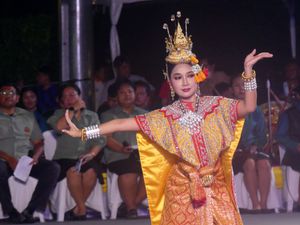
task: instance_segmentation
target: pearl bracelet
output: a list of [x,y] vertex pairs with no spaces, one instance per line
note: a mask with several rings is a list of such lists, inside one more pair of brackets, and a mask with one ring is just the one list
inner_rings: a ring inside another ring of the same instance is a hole
[[251,80],[244,81],[244,90],[247,91],[253,91],[257,89],[257,84],[255,76],[254,78],[250,79]]
[[81,130],[81,139],[84,141],[91,139],[99,138],[101,135],[101,131],[99,125],[94,125],[86,127]]

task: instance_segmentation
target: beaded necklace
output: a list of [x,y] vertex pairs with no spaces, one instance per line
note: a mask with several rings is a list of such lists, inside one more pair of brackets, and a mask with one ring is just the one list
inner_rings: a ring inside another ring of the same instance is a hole
[[201,123],[203,120],[202,116],[200,116],[198,111],[199,111],[200,98],[198,94],[196,94],[196,100],[195,109],[193,113],[191,110],[187,110],[184,106],[180,100],[179,103],[179,107],[183,114],[179,120],[180,125],[181,125],[187,128],[189,133],[190,134],[192,135],[198,132],[200,128]]

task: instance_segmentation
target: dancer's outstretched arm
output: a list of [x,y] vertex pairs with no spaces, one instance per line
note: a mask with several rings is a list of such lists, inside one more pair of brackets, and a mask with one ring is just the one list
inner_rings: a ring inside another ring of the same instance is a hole
[[[101,135],[111,134],[111,133],[123,131],[139,131],[140,129],[135,119],[133,118],[127,118],[125,119],[117,119],[109,121],[100,125],[99,123],[99,127],[101,132]],[[64,129],[61,131],[73,137],[81,137],[81,130],[76,127],[76,126],[71,120],[69,116],[68,110],[66,110],[65,117],[67,122],[69,126],[69,129]]]

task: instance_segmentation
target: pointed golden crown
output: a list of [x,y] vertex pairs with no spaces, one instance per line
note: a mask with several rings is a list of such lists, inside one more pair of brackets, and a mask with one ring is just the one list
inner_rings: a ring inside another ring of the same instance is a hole
[[[179,20],[181,17],[181,12],[179,11],[176,13],[176,18],[175,15],[171,15],[171,21],[175,23],[175,27],[174,38],[170,33],[169,28],[167,24],[165,22],[163,25],[163,29],[167,30],[168,37],[165,38],[166,46],[167,56],[165,60],[170,63],[172,64],[185,63],[190,63],[191,61],[191,57],[195,56],[192,52],[192,45],[191,36],[188,36],[187,31],[187,27],[189,23],[189,18],[185,18],[185,35],[179,22]],[[176,19],[177,16],[177,22]]]
[[[185,33],[184,35],[179,21],[181,17],[181,13],[179,10],[176,15],[178,19],[177,26],[175,28],[174,37],[171,36],[168,25],[165,22],[163,25],[163,29],[167,30],[168,36],[165,40],[166,44],[167,57],[165,58],[166,62],[173,64],[188,63],[192,64],[192,70],[195,75],[195,81],[198,83],[203,82],[206,78],[208,74],[208,70],[203,68],[199,65],[199,61],[194,53],[192,53],[192,46],[193,44],[191,40],[191,36],[188,36],[187,31],[187,25],[190,23],[188,18],[185,19]],[[166,65],[166,69],[163,73],[165,77],[169,82],[169,76],[167,64]],[[175,15],[171,15],[171,21],[176,23]]]

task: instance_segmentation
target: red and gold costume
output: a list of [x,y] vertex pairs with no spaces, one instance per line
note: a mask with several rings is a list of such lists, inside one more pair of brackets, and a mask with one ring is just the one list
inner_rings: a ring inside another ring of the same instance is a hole
[[142,132],[138,133],[137,137],[144,178],[146,187],[152,225],[205,225],[220,224],[241,225],[242,221],[236,203],[234,193],[231,161],[240,137],[244,120],[237,120],[237,101],[221,97],[200,97],[198,109],[193,110],[201,119],[197,130],[192,132],[179,121],[184,115],[179,101],[161,109],[153,111],[144,115],[137,116],[136,120]]

